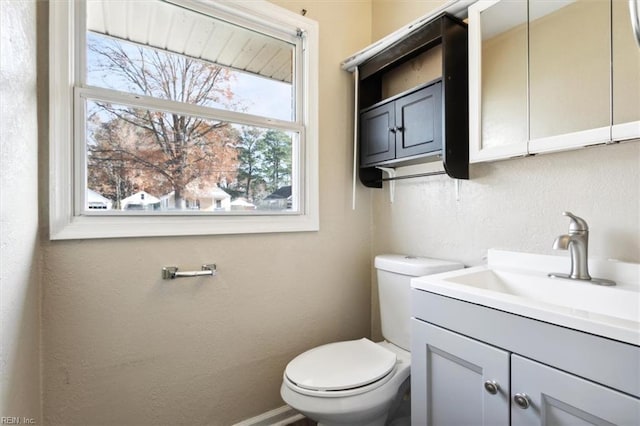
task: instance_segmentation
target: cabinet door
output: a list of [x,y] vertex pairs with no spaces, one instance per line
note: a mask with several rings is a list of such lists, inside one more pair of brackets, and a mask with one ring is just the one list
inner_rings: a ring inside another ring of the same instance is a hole
[[[617,140],[640,138],[640,48],[636,42],[631,22],[631,13],[628,1],[620,0],[612,0],[612,63],[613,79],[612,83],[613,95],[613,116],[612,139]],[[640,11],[640,1],[637,7]]]
[[528,46],[527,1],[503,1],[493,0],[491,1],[479,1],[469,6],[469,161],[473,163],[526,155],[528,140]]
[[360,124],[361,134],[360,138],[361,160],[361,165],[368,165],[394,159],[396,157],[395,114],[394,103],[392,102],[361,113]]
[[442,83],[436,83],[399,99],[395,103],[396,157],[397,158],[407,157],[442,150]]
[[511,387],[513,394],[526,394],[529,404],[529,408],[521,408],[512,397],[511,408],[512,425],[517,426],[550,425],[558,426],[603,425],[636,426],[640,424],[640,400],[561,371],[516,355],[512,355],[511,368]]
[[[411,376],[412,396],[412,426],[478,425],[505,426],[509,424],[509,356],[507,352],[416,319],[412,319],[412,372]],[[491,395],[484,386],[488,382],[496,382],[497,392]]]
[[529,0],[529,45],[530,153],[550,152],[575,148],[610,141],[611,111],[611,79],[611,18],[609,1],[579,0],[568,2],[541,0]]

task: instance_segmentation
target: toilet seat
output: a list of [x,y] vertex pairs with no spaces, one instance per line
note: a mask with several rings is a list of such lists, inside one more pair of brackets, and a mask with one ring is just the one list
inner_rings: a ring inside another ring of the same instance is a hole
[[284,378],[287,385],[298,392],[310,395],[327,396],[344,396],[348,394],[356,394],[368,391],[383,384],[391,376],[397,361],[395,353],[367,339],[338,342],[325,345],[307,351],[292,360],[285,369]]

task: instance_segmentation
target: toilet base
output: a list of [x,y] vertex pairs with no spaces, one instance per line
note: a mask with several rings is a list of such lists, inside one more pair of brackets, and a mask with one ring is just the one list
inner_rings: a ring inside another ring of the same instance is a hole
[[[318,422],[318,426],[385,426],[389,420],[389,425],[398,426],[405,426],[410,425],[410,402],[408,395],[410,380],[409,374],[403,374],[404,380],[400,386],[395,386],[397,392],[393,395],[389,395],[380,399],[380,395],[367,395],[363,401],[364,405],[357,409],[350,403],[331,398],[323,398],[318,401],[309,400],[307,396],[301,395],[289,389],[283,384],[281,391],[283,398],[290,406],[303,414],[308,418]],[[329,404],[323,408],[317,406],[314,402],[324,402]],[[313,403],[312,407],[308,403]],[[408,418],[409,423],[405,422]]]
[[380,401],[370,404],[367,399],[361,398],[362,402],[359,407],[353,407],[351,403],[344,404],[344,402],[334,398],[319,398],[317,399],[296,393],[283,384],[281,388],[281,395],[287,404],[308,418],[318,422],[318,426],[384,426],[387,418],[390,405],[390,401],[379,403]]

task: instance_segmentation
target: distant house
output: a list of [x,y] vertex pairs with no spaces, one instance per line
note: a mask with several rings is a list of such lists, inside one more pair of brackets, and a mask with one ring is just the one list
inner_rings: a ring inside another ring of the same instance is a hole
[[140,191],[126,198],[121,201],[121,210],[156,210],[160,209],[160,199],[144,191]]
[[238,198],[231,202],[231,210],[255,210],[257,206],[249,202],[244,198]]
[[86,200],[87,208],[90,210],[110,210],[113,206],[113,202],[109,199],[103,196],[97,192],[87,188]]
[[205,211],[227,211],[231,210],[231,196],[215,184],[203,184],[196,182],[189,183],[183,192],[183,206],[176,206],[175,191],[170,192],[161,198],[161,205],[163,209],[171,210],[174,209],[189,209]]
[[292,188],[289,184],[289,186],[284,186],[279,188],[271,194],[264,198],[260,203],[260,209],[280,210],[291,209],[292,207]]

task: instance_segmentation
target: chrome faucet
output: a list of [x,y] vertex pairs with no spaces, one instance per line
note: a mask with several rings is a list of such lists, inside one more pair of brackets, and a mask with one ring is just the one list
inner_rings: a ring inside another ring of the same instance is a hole
[[566,211],[562,214],[570,218],[569,230],[568,234],[558,236],[553,243],[553,249],[558,250],[569,250],[571,261],[571,270],[569,274],[553,273],[548,274],[549,277],[588,281],[596,284],[610,286],[615,285],[614,281],[591,277],[588,270],[588,244],[589,230],[588,225],[585,220]]

